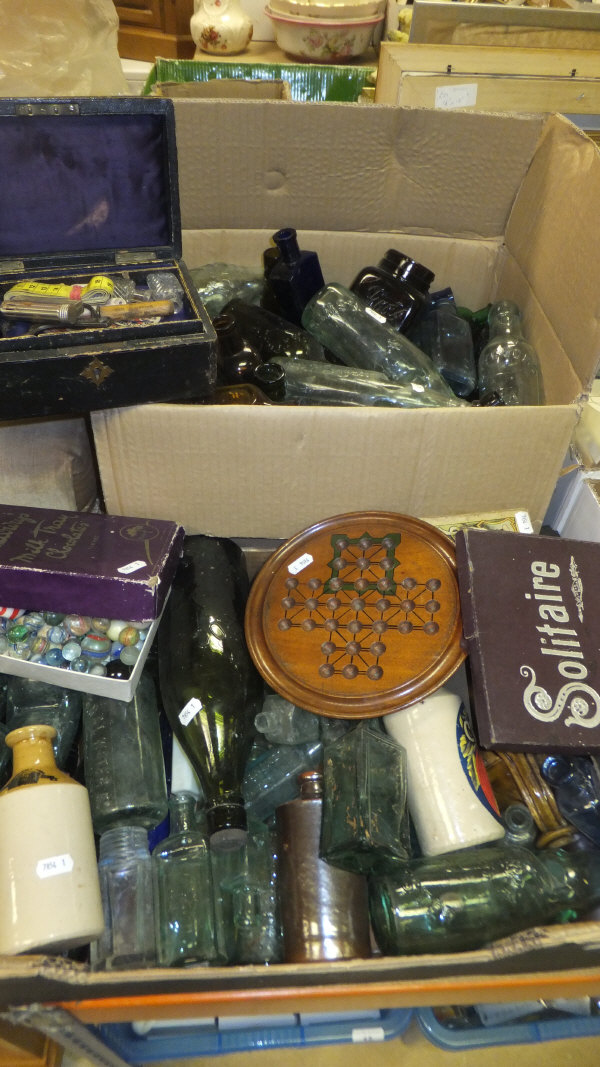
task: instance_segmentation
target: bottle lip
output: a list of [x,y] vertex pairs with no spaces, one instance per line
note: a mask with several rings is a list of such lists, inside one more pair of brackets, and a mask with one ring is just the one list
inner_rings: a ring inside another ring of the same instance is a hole
[[381,266],[392,273],[397,280],[415,282],[421,287],[428,288],[436,276],[430,269],[414,260],[407,255],[395,249],[388,249],[381,261]]
[[247,816],[243,803],[240,799],[208,807],[206,813],[210,849],[216,852],[232,851],[243,846],[247,839]]
[[18,744],[25,741],[35,742],[39,740],[52,740],[57,737],[57,731],[54,726],[41,723],[22,726],[8,732],[5,737],[5,742],[9,748],[13,748]]

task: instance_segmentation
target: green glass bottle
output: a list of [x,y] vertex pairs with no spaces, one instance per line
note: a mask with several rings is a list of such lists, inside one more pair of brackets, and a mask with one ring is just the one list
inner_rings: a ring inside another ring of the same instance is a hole
[[152,853],[152,864],[155,899],[155,914],[157,961],[160,966],[186,966],[212,962],[216,957],[214,911],[212,905],[212,880],[209,848],[205,834],[199,830],[195,815],[197,797],[187,792],[171,794],[169,801],[170,828],[169,835],[157,844]]
[[600,898],[600,852],[530,851],[524,848],[499,845],[476,848],[431,858],[413,860],[393,873],[371,878],[369,886],[369,907],[374,936],[381,951],[387,955],[427,954],[477,949],[495,940],[536,925],[544,925],[556,919],[567,909],[584,915]]
[[197,774],[205,793],[207,822],[211,848],[238,847],[246,838],[246,819],[242,791],[243,774],[254,736],[254,718],[262,705],[263,683],[249,655],[244,634],[244,614],[249,588],[249,580],[242,549],[231,539],[192,534],[186,538],[183,552],[160,624],[157,637],[160,689],[166,715],[174,734]]

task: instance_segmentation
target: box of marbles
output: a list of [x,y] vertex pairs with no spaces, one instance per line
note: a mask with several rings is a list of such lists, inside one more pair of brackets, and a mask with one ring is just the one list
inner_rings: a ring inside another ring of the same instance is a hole
[[0,671],[75,689],[109,695],[122,700],[131,699],[149,651],[180,556],[184,531],[176,522],[89,513],[0,505]]

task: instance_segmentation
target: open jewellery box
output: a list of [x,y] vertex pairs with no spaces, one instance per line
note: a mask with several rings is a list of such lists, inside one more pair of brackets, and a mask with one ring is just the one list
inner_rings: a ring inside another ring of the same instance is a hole
[[15,284],[24,281],[87,287],[95,276],[106,276],[114,283],[133,281],[138,292],[146,290],[148,273],[175,274],[183,292],[183,306],[173,314],[127,321],[86,320],[85,325],[45,327],[0,316],[0,419],[72,414],[151,401],[195,399],[209,396],[216,379],[216,334],[181,258],[181,230],[174,109],[168,98],[0,99],[0,303]]

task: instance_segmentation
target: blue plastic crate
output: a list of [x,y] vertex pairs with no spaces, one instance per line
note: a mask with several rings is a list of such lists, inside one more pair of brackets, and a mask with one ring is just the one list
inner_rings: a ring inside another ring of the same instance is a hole
[[381,1042],[399,1037],[407,1028],[413,1014],[411,1009],[338,1013],[304,1013],[267,1017],[239,1017],[196,1020],[150,1021],[141,1024],[129,1023],[102,1024],[95,1031],[106,1045],[131,1065],[148,1064],[158,1061],[278,1048],[305,1047],[326,1044]]
[[423,1033],[433,1044],[447,1051],[456,1051],[495,1046],[518,1044],[525,1044],[591,1036],[600,1037],[600,1015],[573,1015],[565,1013],[559,1017],[551,1017],[528,1021],[509,1021],[495,1025],[484,1025],[460,1028],[447,1025],[437,1017],[433,1008],[422,1008],[415,1011],[415,1017]]

